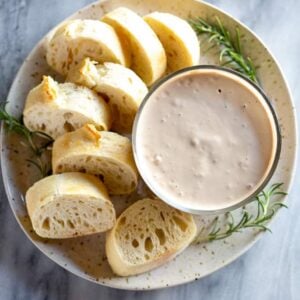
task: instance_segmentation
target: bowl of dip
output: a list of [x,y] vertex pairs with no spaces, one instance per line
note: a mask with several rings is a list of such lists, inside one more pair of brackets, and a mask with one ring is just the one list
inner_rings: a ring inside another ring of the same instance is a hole
[[143,101],[136,117],[133,130],[133,150],[136,163],[142,178],[155,195],[172,206],[184,211],[196,214],[215,214],[230,211],[248,203],[267,185],[275,170],[279,159],[281,147],[281,139],[278,121],[274,110],[269,100],[260,87],[239,73],[223,67],[201,65],[182,69],[165,77],[153,86]]

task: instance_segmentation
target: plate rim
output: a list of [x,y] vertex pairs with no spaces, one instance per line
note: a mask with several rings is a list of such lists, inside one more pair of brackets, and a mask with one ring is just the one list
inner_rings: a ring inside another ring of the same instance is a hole
[[[142,288],[128,285],[126,288],[117,284],[112,281],[105,282],[97,281],[89,276],[85,277],[78,273],[65,267],[62,263],[56,261],[37,244],[33,240],[25,229],[12,206],[12,201],[11,188],[4,171],[4,155],[2,151],[0,158],[2,180],[6,197],[9,203],[10,208],[17,222],[22,230],[33,245],[46,257],[51,261],[65,270],[78,277],[98,285],[123,290],[131,290],[135,291],[139,290],[144,291],[155,290],[179,286],[204,278],[227,266],[247,252],[266,232],[258,232],[252,240],[244,247],[224,263],[217,266],[205,274],[193,278],[183,279],[182,281],[167,285],[159,285],[152,287]],[[202,5],[206,6],[225,16],[250,33],[258,42],[264,46],[266,52],[273,60],[281,76],[289,98],[292,107],[293,125],[295,130],[294,135],[295,144],[294,147],[295,151],[292,160],[292,169],[290,172],[290,180],[286,187],[287,195],[282,198],[282,202],[286,202],[289,198],[291,189],[294,183],[298,159],[298,132],[297,117],[295,111],[295,102],[291,92],[289,84],[283,71],[281,66],[276,58],[272,53],[269,48],[257,34],[245,24],[222,9],[213,4],[208,3],[202,0],[192,0]],[[79,11],[88,9],[103,2],[108,2],[111,0],[97,0],[79,9],[64,19],[45,33],[42,37],[34,46],[26,56],[15,75],[6,98],[6,99],[10,99],[20,73],[26,63],[41,45],[50,33],[64,22],[69,19],[73,18]],[[0,146],[2,150],[5,144],[4,141],[5,134],[4,133],[4,123],[1,121],[0,140]],[[271,225],[277,217],[276,216],[267,224]]]

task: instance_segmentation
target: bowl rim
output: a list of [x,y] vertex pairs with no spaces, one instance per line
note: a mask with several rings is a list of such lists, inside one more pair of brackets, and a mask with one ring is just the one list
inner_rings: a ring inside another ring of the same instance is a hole
[[[187,67],[171,73],[165,76],[154,84],[153,84],[140,105],[134,121],[132,133],[132,146],[134,159],[140,175],[146,184],[155,195],[163,201],[172,206],[180,210],[197,215],[219,214],[228,212],[239,208],[253,201],[257,195],[259,195],[270,181],[277,167],[281,152],[282,140],[278,118],[270,100],[261,87],[260,87],[246,76],[235,70],[225,67],[213,65],[196,65]],[[271,166],[256,189],[248,196],[240,201],[231,205],[217,209],[197,209],[182,205],[160,192],[149,179],[145,172],[138,152],[137,139],[137,132],[143,110],[146,104],[154,92],[167,82],[178,76],[195,70],[220,71],[237,77],[246,83],[251,85],[260,95],[264,101],[270,113],[270,120],[273,122],[275,129],[274,135],[276,136],[275,147],[275,152]]]

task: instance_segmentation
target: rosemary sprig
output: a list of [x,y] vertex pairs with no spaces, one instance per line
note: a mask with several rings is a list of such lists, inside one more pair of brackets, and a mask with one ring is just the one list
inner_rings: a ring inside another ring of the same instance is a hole
[[[48,135],[42,132],[38,131],[31,131],[19,120],[7,112],[5,107],[7,103],[0,103],[0,120],[5,124],[8,131],[14,132],[24,137],[28,146],[31,150],[34,155],[34,159],[27,159],[27,161],[36,167],[40,172],[42,177],[48,176],[51,170],[48,165],[42,158],[43,154],[53,142],[53,139]],[[45,142],[41,143],[37,143],[37,138],[42,138],[46,140]]]
[[209,37],[208,41],[212,43],[211,48],[218,46],[220,47],[220,51],[219,60],[223,66],[227,65],[229,67],[247,76],[249,79],[258,84],[259,83],[257,77],[255,68],[250,57],[245,57],[243,54],[240,41],[240,34],[238,28],[236,28],[235,33],[235,38],[232,38],[229,31],[224,27],[222,23],[218,17],[216,17],[216,24],[210,24],[201,18],[191,19],[189,22],[197,34],[198,35],[207,34]]
[[211,230],[206,237],[202,235],[203,231],[201,231],[195,241],[197,243],[222,239],[226,238],[230,236],[235,233],[247,228],[256,228],[260,230],[272,232],[267,226],[267,221],[271,219],[274,215],[277,210],[281,207],[287,207],[286,205],[280,202],[276,201],[271,201],[271,198],[277,195],[286,195],[286,193],[281,190],[283,183],[278,183],[272,185],[267,191],[263,191],[253,199],[257,202],[257,211],[256,215],[251,215],[247,210],[243,210],[241,218],[237,222],[234,218],[231,212],[227,213],[227,221],[225,225],[225,231],[219,225],[219,217],[215,218],[210,225]]

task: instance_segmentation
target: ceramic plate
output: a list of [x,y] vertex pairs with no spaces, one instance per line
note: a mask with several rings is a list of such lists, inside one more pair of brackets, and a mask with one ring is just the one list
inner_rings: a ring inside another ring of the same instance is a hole
[[[209,274],[228,264],[250,248],[261,234],[254,230],[248,230],[234,235],[227,239],[203,244],[192,245],[177,258],[157,269],[141,275],[124,278],[117,277],[112,272],[105,257],[104,246],[105,235],[101,234],[80,238],[54,241],[42,239],[35,235],[29,221],[24,203],[24,192],[38,178],[37,173],[31,165],[26,163],[26,148],[21,144],[19,139],[7,134],[2,129],[2,149],[1,156],[3,177],[8,198],[12,209],[18,222],[30,240],[46,255],[62,267],[79,276],[102,285],[125,289],[151,289],[177,285],[191,281]],[[225,26],[232,30],[238,27],[241,33],[243,49],[253,60],[255,65],[259,66],[258,74],[263,88],[272,101],[280,122],[283,140],[281,158],[277,169],[271,181],[284,183],[284,187],[287,191],[291,184],[295,162],[296,148],[296,130],[294,109],[287,85],[277,63],[261,41],[246,27],[228,15],[216,8],[208,4],[192,0],[113,0],[97,2],[79,11],[70,18],[81,18],[98,19],[107,12],[120,6],[125,6],[142,15],[154,11],[163,11],[175,14],[185,19],[198,16],[212,21],[216,15],[221,19]],[[40,82],[43,74],[50,74],[60,80],[47,66],[45,59],[45,46],[51,32],[38,43],[26,59],[19,71],[11,88],[8,98],[8,111],[18,116],[21,115],[25,99],[29,90]],[[126,198],[114,200],[118,213],[134,201],[148,193],[141,182],[136,193]],[[218,58],[215,51],[205,51],[207,47],[203,42],[201,64],[218,64]],[[209,224],[212,217],[197,217],[198,227]]]

